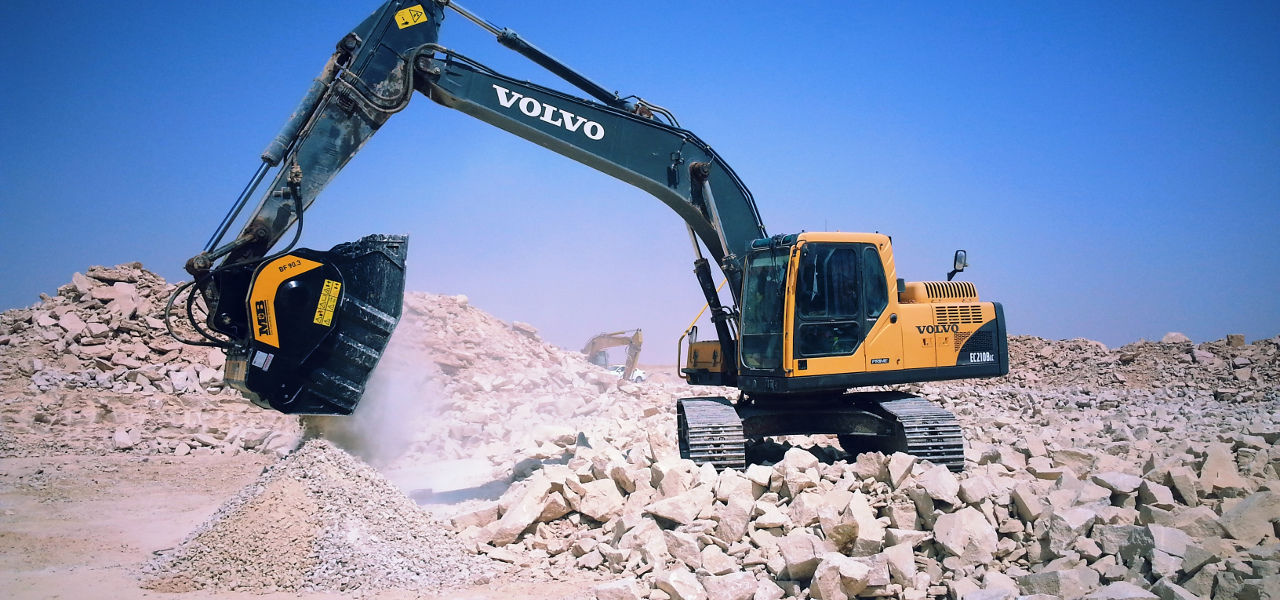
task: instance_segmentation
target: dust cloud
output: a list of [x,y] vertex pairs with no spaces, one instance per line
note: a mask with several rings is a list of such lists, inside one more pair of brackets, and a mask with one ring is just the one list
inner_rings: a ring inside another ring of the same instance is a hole
[[407,452],[430,418],[441,414],[443,394],[434,381],[437,370],[428,350],[411,342],[412,328],[397,327],[382,358],[372,373],[363,398],[351,416],[308,416],[303,418],[307,437],[323,438],[379,469],[383,469]]
[[419,504],[446,512],[468,501],[497,499],[510,485],[545,464],[565,464],[581,444],[590,444],[580,433],[592,428],[625,424],[626,408],[650,392],[662,406],[670,406],[671,392],[618,382],[618,376],[587,362],[580,352],[558,348],[543,341],[532,326],[519,322],[504,322],[471,305],[466,297],[407,292],[401,322],[368,385],[366,394],[353,416],[307,418],[308,436],[324,438],[370,464]]

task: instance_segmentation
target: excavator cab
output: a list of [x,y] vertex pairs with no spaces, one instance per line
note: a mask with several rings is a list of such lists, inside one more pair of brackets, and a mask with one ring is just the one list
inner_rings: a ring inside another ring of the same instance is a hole
[[[756,240],[744,260],[737,335],[725,353],[725,340],[700,342],[691,339],[682,376],[695,385],[735,385],[754,398],[839,393],[854,387],[921,381],[998,376],[1008,372],[1003,311],[998,303],[978,302],[976,289],[968,282],[898,282],[889,237],[880,234],[811,232]],[[954,262],[959,267],[966,257],[960,252]]]
[[[723,397],[684,398],[677,403],[677,426],[682,456],[719,467],[740,468],[746,459],[747,440],[779,435],[834,434],[847,451],[904,451],[959,471],[964,465],[963,435],[954,414],[905,392],[850,392],[855,388],[914,382],[998,376],[1008,373],[1008,355],[1003,312],[999,303],[979,301],[975,287],[969,282],[904,282],[897,279],[890,239],[883,234],[810,232],[755,240],[744,258],[737,339],[691,343],[684,376],[692,384],[733,385],[742,392],[736,402]],[[694,359],[697,352],[731,358],[725,363],[700,363]]]

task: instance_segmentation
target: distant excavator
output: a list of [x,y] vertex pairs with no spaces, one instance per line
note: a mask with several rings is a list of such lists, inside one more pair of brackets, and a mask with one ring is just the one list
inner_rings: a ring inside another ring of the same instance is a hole
[[587,356],[589,362],[602,367],[611,368],[609,364],[607,349],[626,345],[626,359],[619,374],[621,380],[631,381],[641,371],[637,370],[638,359],[643,343],[642,331],[638,329],[601,333],[591,338],[583,348],[582,353]]

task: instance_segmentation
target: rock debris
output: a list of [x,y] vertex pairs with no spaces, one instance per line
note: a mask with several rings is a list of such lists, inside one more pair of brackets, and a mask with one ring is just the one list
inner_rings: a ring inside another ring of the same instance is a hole
[[[550,578],[592,576],[604,580],[590,592],[602,599],[952,598],[957,599],[1280,598],[1280,337],[1250,341],[1233,334],[1199,345],[1176,333],[1111,349],[1095,341],[1012,337],[1010,375],[999,379],[895,386],[945,406],[961,420],[966,436],[966,471],[957,474],[902,453],[849,455],[825,435],[764,440],[751,449],[757,465],[719,472],[679,458],[674,439],[674,400],[685,395],[735,395],[733,390],[691,389],[673,378],[621,383],[577,353],[543,343],[532,325],[502,322],[455,296],[409,293],[399,336],[408,350],[383,362],[415,368],[406,406],[425,415],[396,453],[379,457],[383,473],[466,465],[468,478],[457,486],[400,484],[412,498],[442,510],[448,525],[434,522],[377,474],[332,445],[314,441],[290,455],[300,431],[297,421],[253,408],[218,386],[218,355],[167,343],[150,320],[168,285],[136,265],[91,269],[38,305],[0,314],[0,374],[5,382],[1,449],[8,454],[80,451],[181,454],[268,451],[288,456],[173,550],[146,567],[156,589],[177,591],[195,585],[238,589],[365,589],[369,572],[400,587],[462,583],[426,577],[416,555],[390,550],[430,535],[451,551],[435,560],[477,561],[455,570],[483,579],[493,563]],[[211,571],[226,529],[246,532],[240,548],[271,547],[272,561]],[[334,510],[355,481],[369,489],[370,519],[351,520],[353,511]],[[388,531],[378,510],[422,527]],[[298,519],[266,518],[281,506]]]
[[202,589],[260,591],[348,591],[390,588],[430,591],[487,581],[502,570],[492,561],[468,551],[443,524],[430,516],[373,469],[324,440],[311,440],[286,458],[265,470],[260,478],[227,502],[209,519],[173,549],[163,553],[144,567],[144,586],[161,591],[178,592]]
[[[297,445],[301,434],[296,419],[254,407],[222,384],[223,354],[219,349],[184,345],[168,335],[160,314],[174,287],[136,262],[109,268],[97,266],[72,276],[72,282],[33,306],[0,312],[0,416],[5,426],[0,438],[0,456],[36,456],[54,454],[126,452],[143,455],[232,454],[245,451],[284,454]],[[188,329],[182,335],[197,336]]]

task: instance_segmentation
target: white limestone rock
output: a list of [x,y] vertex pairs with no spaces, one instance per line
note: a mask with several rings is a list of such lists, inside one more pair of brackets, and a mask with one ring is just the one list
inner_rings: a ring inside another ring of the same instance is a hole
[[1223,529],[1234,539],[1247,546],[1255,545],[1267,535],[1275,535],[1275,529],[1271,522],[1280,519],[1280,492],[1267,490],[1253,493],[1221,514],[1219,522]]
[[810,593],[817,600],[847,600],[855,597],[866,588],[870,580],[871,570],[867,565],[836,552],[831,552],[822,555],[812,574]]
[[[750,572],[739,571],[719,576],[703,576],[698,579],[707,593],[708,600],[754,600],[758,589],[764,587],[759,585],[756,579]],[[775,585],[773,589],[779,589]]]
[[802,580],[811,578],[822,556],[835,550],[834,546],[830,543],[802,530],[797,529],[782,537],[777,539],[777,547],[785,566],[785,574],[789,579]]
[[995,529],[978,510],[971,507],[965,507],[955,512],[941,515],[937,519],[933,528],[934,541],[948,553],[959,558],[972,565],[981,565],[991,562],[997,549],[998,535]]
[[1084,596],[1084,600],[1160,600],[1157,595],[1135,584],[1125,581],[1118,581],[1109,584]]
[[943,502],[953,506],[961,504],[958,494],[960,487],[958,479],[945,465],[932,465],[920,472],[915,479],[916,485],[923,489],[933,500]]
[[602,479],[580,484],[584,490],[578,503],[578,512],[598,522],[603,522],[620,514],[625,501],[615,483],[610,479]]
[[636,577],[628,577],[606,583],[600,584],[592,588],[596,600],[644,600],[649,596]]
[[1059,597],[1065,600],[1076,600],[1082,598],[1099,587],[1100,577],[1098,573],[1092,569],[1083,566],[1070,569],[1045,571],[1023,575],[1016,578],[1023,594],[1045,594]]
[[693,573],[682,569],[677,569],[668,571],[659,572],[654,579],[655,587],[669,595],[672,600],[709,600],[706,590]]

